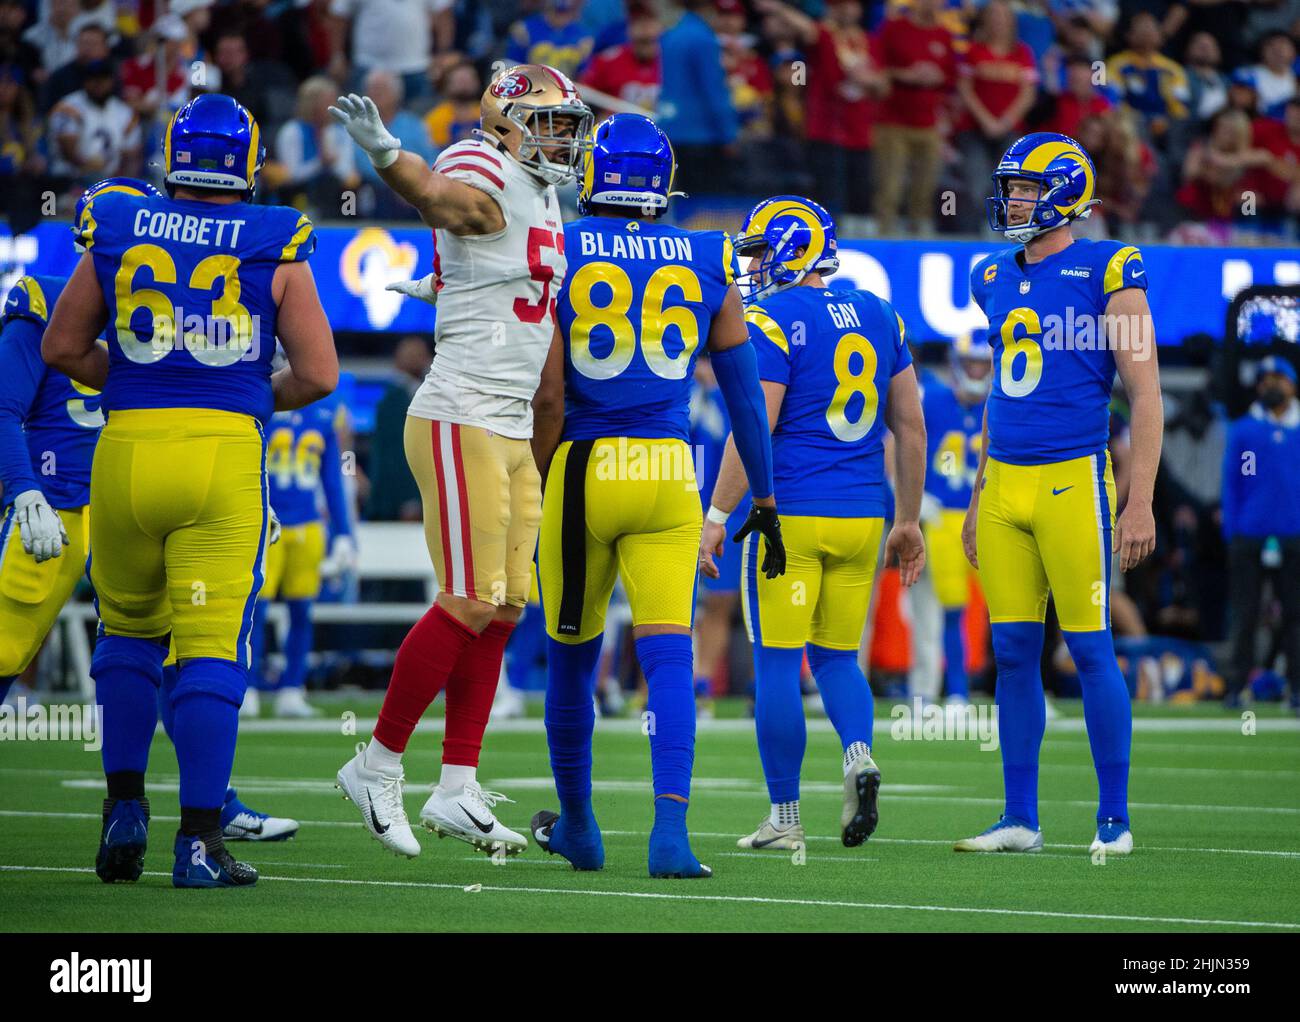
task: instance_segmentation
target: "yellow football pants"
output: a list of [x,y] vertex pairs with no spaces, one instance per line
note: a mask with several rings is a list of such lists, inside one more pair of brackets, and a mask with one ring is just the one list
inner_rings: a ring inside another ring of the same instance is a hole
[[22,549],[20,534],[11,505],[0,526],[0,678],[22,674],[30,664],[79,580],[84,576],[90,525],[89,507],[62,509],[57,512],[71,540],[59,556],[39,564]]

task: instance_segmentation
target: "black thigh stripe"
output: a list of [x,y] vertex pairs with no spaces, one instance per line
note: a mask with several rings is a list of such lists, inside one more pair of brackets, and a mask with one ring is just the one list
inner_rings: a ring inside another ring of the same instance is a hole
[[561,531],[562,587],[557,629],[563,635],[580,635],[583,616],[586,585],[586,524],[585,487],[588,463],[594,444],[593,440],[572,441],[565,463]]

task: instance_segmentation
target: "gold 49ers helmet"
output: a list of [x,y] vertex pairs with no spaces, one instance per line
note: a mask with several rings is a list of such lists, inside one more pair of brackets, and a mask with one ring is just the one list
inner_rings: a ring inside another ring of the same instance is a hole
[[546,65],[524,63],[505,70],[484,92],[481,102],[481,129],[503,146],[522,164],[547,182],[558,185],[573,179],[580,173],[583,154],[590,145],[590,136],[594,118],[591,109],[580,99],[573,83],[562,73]]

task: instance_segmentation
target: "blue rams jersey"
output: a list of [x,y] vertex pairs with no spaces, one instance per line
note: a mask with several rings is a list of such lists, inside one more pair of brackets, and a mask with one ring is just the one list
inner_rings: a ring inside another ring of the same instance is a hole
[[1148,286],[1139,249],[1119,242],[1076,239],[1067,248],[1037,263],[1021,266],[1018,247],[990,256],[973,267],[971,294],[988,318],[994,369],[988,408],[989,455],[999,461],[1020,465],[1050,463],[1101,453],[1108,441],[1108,408],[1117,365],[1103,322],[1109,296],[1124,288]]
[[274,409],[270,380],[278,311],[272,292],[272,277],[279,263],[307,260],[316,241],[310,219],[291,207],[230,204],[108,193],[98,197],[79,225],[78,237],[92,257],[108,308],[109,375],[104,394],[104,410],[195,407],[243,413],[265,421]]
[[39,348],[48,317],[66,283],[66,277],[22,277],[9,292],[0,321],[0,477],[6,503],[25,490],[40,489],[52,506],[63,510],[88,505],[91,462],[103,419],[98,392],[75,382],[62,373],[45,365]]
[[756,347],[760,378],[787,386],[772,440],[776,504],[785,514],[833,517],[877,517],[886,514],[883,445],[887,392],[893,377],[912,364],[900,318],[889,303],[865,290],[827,290],[803,285],[773,294],[746,309],[750,337]]
[[982,436],[984,400],[968,406],[959,401],[953,389],[933,374],[926,374],[922,384],[922,406],[927,435],[927,468],[925,488],[944,508],[966,510],[970,504],[974,479],[978,466]]
[[297,526],[322,519],[317,497],[324,490],[330,515],[331,530],[335,535],[350,533],[351,529],[343,494],[341,458],[337,436],[337,422],[341,409],[328,398],[298,410],[276,412],[268,423],[266,463],[270,504],[284,527]]
[[[699,453],[698,480],[703,506],[708,508],[719,473],[727,439],[730,434],[730,418],[720,388],[695,385],[690,403],[691,447]],[[743,495],[735,510],[747,515],[749,502]]]
[[613,436],[688,439],[690,394],[696,358],[735,278],[736,262],[729,236],[720,231],[691,231],[661,223],[589,216],[566,225],[565,234],[568,275],[557,299],[557,315],[565,346],[566,415],[564,440],[579,440]]

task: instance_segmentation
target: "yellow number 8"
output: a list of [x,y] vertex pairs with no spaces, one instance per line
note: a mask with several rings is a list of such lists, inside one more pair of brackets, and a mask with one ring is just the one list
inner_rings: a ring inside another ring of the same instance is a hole
[[[1003,348],[1000,364],[1001,368],[1001,389],[1008,397],[1023,397],[1033,392],[1041,380],[1043,367],[1042,350],[1034,338],[1042,333],[1041,321],[1034,310],[1022,307],[1011,311],[1002,324],[1000,332]],[[1019,354],[1025,355],[1025,372],[1017,379],[1014,373],[1014,363]],[[1027,336],[1016,338],[1016,327],[1024,327]]]
[[[865,436],[874,424],[878,413],[879,399],[874,380],[878,364],[876,351],[864,336],[851,332],[842,335],[833,357],[833,367],[838,384],[826,413],[826,420],[833,434],[843,442],[853,442]],[[863,399],[862,412],[856,421],[848,419],[846,412],[849,401],[854,394],[860,394]],[[862,368],[855,374],[850,368],[851,358],[855,353],[862,357]]]

